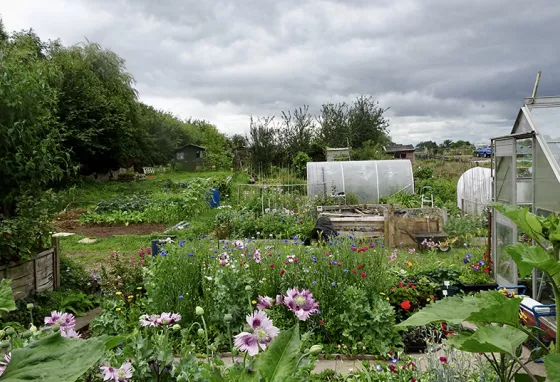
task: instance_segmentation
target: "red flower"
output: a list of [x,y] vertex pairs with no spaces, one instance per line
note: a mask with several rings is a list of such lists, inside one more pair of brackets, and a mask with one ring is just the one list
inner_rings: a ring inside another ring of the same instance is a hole
[[369,248],[375,248],[375,244],[373,243],[372,242],[369,246]]
[[441,363],[448,364],[448,361],[446,357],[445,356],[441,356],[439,359]]
[[402,281],[399,281],[398,284],[399,287],[403,287],[403,285]]
[[336,264],[340,267],[342,266],[342,263],[340,263]]
[[416,288],[416,285],[412,285],[411,288],[414,289]]
[[405,301],[400,304],[402,309],[407,310],[409,310],[411,307],[410,301],[408,300]]
[[299,263],[299,259],[297,258],[295,258],[294,261],[295,263]]
[[322,325],[324,325],[324,321],[322,320],[321,320],[318,322]]
[[358,249],[358,252],[364,252],[368,250],[368,247],[362,247]]
[[357,248],[353,246],[351,248],[352,251],[357,251]]
[[280,272],[281,277],[283,274],[284,276],[285,271],[283,268]]
[[394,365],[389,365],[388,369],[389,367],[389,371],[390,369],[393,373],[397,374],[398,372],[398,371]]
[[142,267],[145,267],[145,261],[143,260],[141,260],[141,263]]
[[351,272],[353,273],[351,274],[356,274],[356,270],[353,269]]
[[274,269],[275,265],[274,264],[270,264],[270,268],[273,269]]
[[361,275],[362,278],[365,278],[366,277],[366,273],[364,272],[362,272]]
[[356,268],[361,269],[363,268],[363,265],[357,265],[359,266]]
[[289,261],[286,260],[284,263],[285,264],[289,264]]
[[271,256],[273,255],[270,253],[268,253],[269,258]]

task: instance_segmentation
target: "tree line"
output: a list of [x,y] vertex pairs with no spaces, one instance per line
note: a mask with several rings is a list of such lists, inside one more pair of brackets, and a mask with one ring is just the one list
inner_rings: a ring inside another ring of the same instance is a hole
[[[256,118],[250,117],[249,133],[246,139],[250,149],[252,168],[256,171],[265,173],[274,166],[288,167],[292,166],[301,172],[301,165],[307,161],[318,161],[325,160],[325,148],[336,148],[347,147],[351,148],[351,158],[356,160],[379,159],[384,157],[383,146],[391,144],[391,140],[389,136],[389,122],[383,113],[388,109],[384,109],[369,96],[358,96],[352,104],[343,103],[329,104],[323,104],[317,117],[311,113],[308,106],[299,107],[291,111],[282,111],[279,120],[274,116]],[[237,141],[242,141],[244,137],[234,137]]]

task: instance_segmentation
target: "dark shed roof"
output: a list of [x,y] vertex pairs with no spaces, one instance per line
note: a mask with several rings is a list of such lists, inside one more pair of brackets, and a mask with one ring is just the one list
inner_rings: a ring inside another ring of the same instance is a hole
[[207,150],[206,148],[198,145],[192,144],[187,144],[182,146],[175,150],[177,151],[181,150],[187,147],[193,147],[203,150]]
[[394,145],[392,146],[388,146],[384,147],[386,153],[392,153],[410,151],[415,151],[415,149],[413,145]]

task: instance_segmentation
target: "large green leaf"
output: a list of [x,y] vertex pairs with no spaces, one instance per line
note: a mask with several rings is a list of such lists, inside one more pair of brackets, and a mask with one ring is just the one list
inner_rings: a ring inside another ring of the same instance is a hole
[[[531,376],[530,376],[527,374],[519,374],[519,373],[514,375],[514,381],[517,382],[534,382],[534,381]],[[536,375],[534,376],[537,382],[546,382],[546,377]]]
[[289,380],[295,371],[297,366],[297,360],[301,344],[301,340],[299,334],[299,325],[297,324],[289,330],[280,333],[278,337],[273,340],[267,350],[262,354],[257,362],[256,367],[257,376],[260,376],[262,381],[270,382],[283,381]]
[[525,233],[535,240],[540,241],[544,240],[542,233],[542,226],[537,216],[529,212],[527,207],[523,208],[515,206],[500,205],[496,204],[494,206],[498,211],[511,220]]
[[11,311],[16,310],[16,305],[14,299],[13,292],[11,286],[11,280],[6,279],[2,279],[0,283],[0,311],[6,313]]
[[12,351],[10,363],[0,378],[0,381],[13,382],[20,382],[33,380],[47,382],[74,381],[97,363],[103,355],[105,344],[107,340],[106,336],[97,337],[86,340],[64,338],[57,332],[25,347]]
[[544,358],[545,370],[546,368],[548,381],[553,382],[560,382],[560,354],[556,353],[551,353]]
[[543,271],[544,271],[552,277],[560,273],[560,263],[555,259],[541,247],[537,246],[530,246],[524,243],[517,243],[516,245],[510,246],[506,249],[507,253],[511,256],[517,265],[521,279],[522,278],[530,274],[535,267]]
[[508,299],[501,293],[497,291],[486,291],[473,296],[462,297],[458,296],[449,297],[427,306],[404,321],[396,326],[421,326],[436,322],[445,322],[453,324],[459,324],[465,321],[476,323],[501,323],[515,326],[519,325],[519,320],[518,316],[520,299]]
[[479,353],[478,352],[506,353],[515,356],[517,348],[529,337],[520,330],[510,326],[498,326],[490,325],[479,328],[473,333],[463,333],[453,336],[448,340],[449,344],[462,351]]

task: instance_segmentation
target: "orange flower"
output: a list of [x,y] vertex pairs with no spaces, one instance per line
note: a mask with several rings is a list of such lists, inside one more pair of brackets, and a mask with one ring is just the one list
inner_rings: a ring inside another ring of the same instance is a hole
[[408,300],[407,300],[405,301],[400,304],[402,306],[400,307],[404,309],[405,310],[409,310],[411,307],[410,301]]

